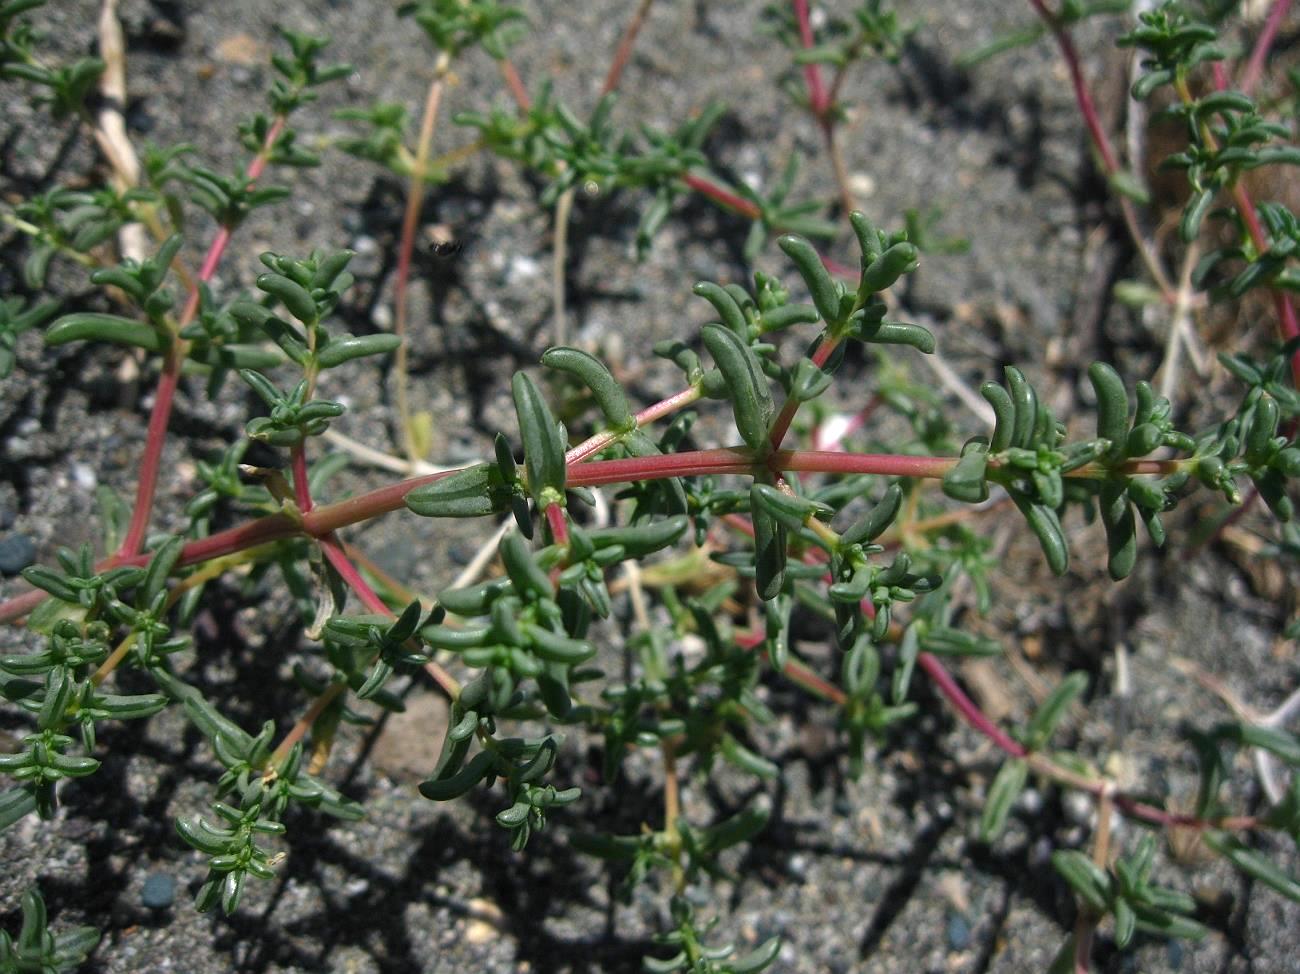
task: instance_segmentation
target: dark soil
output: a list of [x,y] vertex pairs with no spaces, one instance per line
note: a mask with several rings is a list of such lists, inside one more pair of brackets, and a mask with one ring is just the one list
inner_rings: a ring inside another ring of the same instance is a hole
[[[619,972],[638,970],[667,903],[652,885],[619,903],[614,876],[569,847],[570,830],[657,822],[661,800],[659,768],[633,759],[618,790],[593,786],[521,855],[511,852],[486,800],[443,807],[419,798],[413,783],[433,767],[446,710],[416,687],[410,716],[347,738],[325,774],[370,810],[355,826],[293,813],[277,882],[252,887],[234,918],[198,915],[189,903],[205,869],[175,834],[174,818],[203,812],[219,771],[205,743],[177,714],[103,729],[100,772],[65,789],[56,821],[24,820],[0,837],[0,928],[15,932],[21,891],[38,880],[56,926],[89,922],[105,932],[92,971]],[[1104,357],[1130,376],[1150,376],[1160,361],[1165,328],[1111,302],[1112,283],[1140,273],[1091,162],[1063,65],[1046,42],[965,71],[959,54],[1031,21],[1028,4],[899,4],[919,25],[898,66],[873,64],[852,73],[840,140],[860,203],[880,226],[899,226],[908,207],[942,209],[941,233],[970,239],[968,255],[928,258],[901,297],[902,313],[934,327],[945,359],[973,385],[1019,362],[1063,414],[1083,413],[1086,363]],[[1074,923],[1074,903],[1047,860],[1052,848],[1087,845],[1092,806],[1051,788],[1031,789],[992,848],[975,840],[981,803],[1000,756],[917,682],[923,717],[876,749],[862,780],[848,781],[833,713],[774,680],[764,688],[780,718],[759,744],[783,766],[768,831],[726,864],[734,877],[695,892],[725,909],[719,933],[744,945],[783,935],[778,971],[1043,971]],[[1033,709],[1036,685],[1078,668],[1090,673],[1089,698],[1061,738],[1136,790],[1191,803],[1196,762],[1177,731],[1226,718],[1228,710],[1173,664],[1188,659],[1265,712],[1297,685],[1297,647],[1278,636],[1295,607],[1296,576],[1251,556],[1249,540],[1276,536],[1267,519],[1248,513],[1233,536],[1187,557],[1190,528],[1218,509],[1204,498],[1173,529],[1169,553],[1148,552],[1137,575],[1119,587],[1105,584],[1099,528],[1069,521],[1076,566],[1063,586],[1050,580],[1023,522],[984,520],[1008,545],[990,626],[1016,658],[963,671],[984,705],[1014,722]],[[418,252],[411,317],[414,406],[435,416],[432,459],[450,465],[488,454],[494,432],[515,429],[507,381],[552,342],[549,215],[536,204],[537,182],[480,155],[429,195],[423,225],[445,227],[464,248],[440,259],[425,237]],[[210,167],[233,172],[245,159],[234,126],[263,103],[272,24],[333,35],[332,56],[357,66],[298,121],[308,146],[343,133],[331,111],[384,98],[418,113],[433,65],[427,44],[385,4],[239,0],[210,4],[123,0],[131,95],[127,120],[137,144],[193,141]],[[19,342],[17,371],[0,386],[0,546],[50,562],[57,547],[97,541],[94,488],[104,484],[129,497],[144,435],[153,378],[130,379],[122,353],[77,345],[46,351],[34,332]],[[616,121],[666,128],[718,97],[731,108],[705,148],[724,176],[770,186],[793,151],[805,159],[796,194],[830,199],[835,193],[817,129],[776,86],[790,56],[756,27],[758,4],[662,2],[652,10],[623,83]],[[641,200],[629,193],[577,199],[566,280],[572,340],[612,361],[646,403],[680,381],[649,349],[708,311],[689,291],[695,280],[744,281],[744,221],[684,198],[642,264],[630,256]],[[242,226],[213,287],[222,297],[252,285],[260,252],[352,247],[358,283],[342,313],[354,330],[388,328],[404,183],[329,149],[320,168],[293,174],[294,200]],[[1212,934],[1199,945],[1145,938],[1120,955],[1103,926],[1093,960],[1100,971],[1294,972],[1300,908],[1181,842],[1156,867],[1162,884],[1193,892]],[[284,729],[303,708],[290,665],[311,655],[281,588],[227,581],[200,620],[197,647],[178,663],[248,729],[271,717]],[[531,84],[551,76],[561,97],[587,111],[633,4],[526,4],[533,27],[514,59]],[[101,174],[89,143],[29,104],[23,89],[5,88],[0,187],[9,203],[55,181],[75,185]],[[392,515],[347,537],[421,592],[447,584],[487,535],[483,525]],[[194,465],[237,437],[253,399],[232,385],[212,404],[199,382],[182,390],[173,419],[154,527],[166,529],[196,488]],[[337,429],[380,450],[396,442],[386,366],[363,365],[321,391],[349,404]],[[507,99],[493,64],[476,54],[459,66],[436,143],[440,151],[470,141],[450,115]],[[58,0],[43,15],[53,59],[93,51],[95,2]],[[1118,129],[1127,67],[1106,28],[1086,28],[1078,39]],[[690,777],[685,813],[707,823],[751,798],[743,781]],[[105,306],[78,267],[55,260],[54,285],[71,306]],[[21,293],[22,237],[0,232],[0,294]],[[595,778],[585,741],[569,738],[561,775]],[[356,464],[330,488],[336,497],[391,476]],[[1205,411],[1191,393],[1223,385],[1189,377],[1176,405],[1193,425]],[[845,405],[864,402],[872,370],[860,365],[839,391]],[[1234,785],[1252,809],[1262,801],[1245,760]],[[0,712],[0,733],[14,740],[27,725],[13,709]],[[195,264],[211,228],[196,219],[186,253]],[[1295,849],[1265,838],[1261,846],[1295,873]],[[934,375],[910,353],[897,358],[930,386]],[[794,278],[771,245],[759,266]],[[802,646],[811,661],[833,671],[826,647]],[[30,647],[22,630],[5,630],[0,647]],[[964,432],[984,431],[953,399]],[[1122,822],[1115,841],[1132,844],[1138,829]],[[25,589],[6,577],[0,598]]]

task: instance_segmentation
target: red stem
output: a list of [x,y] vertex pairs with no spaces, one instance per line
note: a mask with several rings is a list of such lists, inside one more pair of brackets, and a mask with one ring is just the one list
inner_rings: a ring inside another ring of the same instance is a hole
[[531,108],[531,99],[513,63],[507,58],[502,58],[499,62],[501,72],[509,90],[519,109],[523,112],[528,112]]
[[[1008,755],[1017,758],[1034,758],[1028,750],[1001,730],[961,689],[936,657],[928,653],[920,653],[917,658],[919,664],[936,685],[940,692],[965,720]],[[1211,828],[1237,830],[1256,828],[1260,823],[1255,817],[1245,816],[1205,819],[1189,814],[1170,812],[1128,796],[1112,793],[1110,797],[1116,808],[1126,815],[1166,827],[1180,827],[1200,829]],[[1099,797],[1109,786],[1108,782],[1066,782]]]
[[377,593],[372,588],[345,554],[338,539],[332,534],[319,539],[319,543],[326,558],[339,574],[348,586],[356,592],[365,606],[372,612],[392,617],[392,611]]
[[[372,611],[387,615],[392,614],[388,607],[369,585],[344,552],[341,543],[333,532],[318,538],[318,542],[326,558],[344,580],[359,596],[364,604]],[[308,476],[304,442],[291,448],[291,461],[295,501],[300,513],[306,516],[314,507]]]
[[1256,40],[1248,62],[1241,76],[1239,87],[1243,93],[1250,94],[1260,79],[1265,63],[1274,41],[1282,25],[1285,21],[1291,5],[1291,0],[1274,0],[1264,26]]
[[179,338],[174,337],[166,354],[150,414],[144,451],[139,464],[139,476],[131,519],[116,556],[117,560],[139,553],[143,546],[154,502],[161,463],[161,458],[180,374],[180,366],[185,355]]
[[1119,161],[1102,124],[1083,74],[1078,53],[1068,32],[1055,13],[1050,11],[1043,0],[1029,0],[1031,5],[1046,24],[1056,40],[1069,72],[1076,99],[1094,144],[1102,158],[1108,176],[1120,171]]
[[545,516],[554,542],[558,545],[567,545],[569,538],[564,510],[559,504],[552,503],[545,506]]
[[[1090,91],[1084,78],[1078,53],[1066,28],[1042,0],[1030,0],[1031,5],[1046,24],[1054,37],[1069,71],[1077,104],[1084,119],[1094,146],[1100,156],[1106,177],[1113,177],[1121,171],[1119,160],[1102,125]],[[1122,194],[1116,194],[1118,204],[1130,236],[1144,264],[1167,302],[1173,305],[1175,298],[1174,288],[1158,258],[1142,234],[1135,207],[1130,199]]]
[[[144,451],[139,464],[140,473],[132,515],[122,542],[112,561],[118,563],[139,553],[142,549],[152,512],[168,426],[185,351],[184,345],[178,335],[173,335],[153,401]],[[197,279],[190,289],[177,328],[177,333],[194,319],[200,304],[200,285],[211,280],[231,238],[232,228],[223,225],[218,230],[208,248]],[[267,164],[270,152],[284,128],[286,117],[278,114],[267,133],[260,150],[250,162],[246,170],[246,180],[251,184],[261,176]]]
[[828,451],[798,451],[782,450],[773,452],[769,461],[772,468],[785,471],[836,473],[842,474],[859,473],[886,476],[925,477],[930,478],[943,477],[957,462],[952,458],[887,454],[850,454]]
[[788,660],[782,671],[787,678],[839,706],[844,706],[848,701],[848,696],[842,689],[826,680],[806,666],[794,660]]
[[[634,418],[636,428],[640,428],[656,420],[698,400],[702,394],[697,387],[692,386],[662,400],[636,413]],[[566,464],[575,464],[584,461],[618,439],[621,433],[615,430],[605,430],[590,437],[566,453]]]
[[418,487],[429,484],[459,471],[446,471],[419,477],[406,479],[351,498],[315,509],[302,517],[302,530],[309,535],[320,536],[352,524],[401,509],[407,494]]
[[763,214],[754,203],[727,190],[707,179],[691,173],[686,173],[681,176],[682,183],[720,204],[752,220],[759,220]]
[[992,741],[1007,754],[1016,757],[1025,757],[1028,753],[1026,749],[995,725],[991,719],[967,696],[941,662],[933,654],[921,652],[916,661],[932,680],[941,693],[966,721]]
[[304,514],[309,512],[313,506],[310,490],[304,444],[300,443],[291,449],[291,457],[292,477],[296,503],[300,512]]
[[[760,466],[747,446],[657,456],[580,463],[568,471],[567,486],[578,487],[686,476],[716,474],[752,475],[762,465],[773,472],[792,471],[875,474],[881,476],[940,477],[956,463],[955,458],[876,454],[847,454],[817,451],[773,451]],[[408,492],[460,471],[446,471],[395,482],[354,497],[315,508],[296,517],[280,512],[184,545],[177,567],[183,567],[297,535],[321,538],[341,528],[401,509]],[[0,604],[0,624],[20,618],[47,597],[43,591],[32,591]],[[1178,468],[1180,461],[1141,460],[1128,462],[1121,469],[1124,474],[1167,474]],[[145,565],[148,555],[135,555],[101,562],[97,571],[116,565]],[[1071,476],[1085,477],[1097,474],[1086,467],[1071,472]]]
[[623,71],[632,53],[636,39],[654,0],[642,0],[624,32],[612,61],[601,89],[601,97],[613,92],[618,86]]
[[[779,448],[801,403],[791,396],[785,402],[781,411],[773,425],[770,435],[770,441],[774,450]],[[833,352],[839,345],[842,339],[824,335],[812,357],[813,363],[819,368],[825,365]]]
[[[224,225],[219,227],[201,266],[198,279],[205,282],[211,279],[232,236],[232,229]],[[198,309],[200,297],[198,287],[190,289],[182,315],[182,320],[191,319]],[[254,178],[252,174],[255,168],[259,176],[263,166],[249,165],[249,179]],[[254,162],[261,161],[259,156]]]
[[829,272],[843,278],[855,281],[859,279],[860,273],[858,268],[838,262],[832,258],[823,255],[821,258],[823,264]]
[[742,534],[752,539],[754,538],[755,532],[751,520],[740,515],[734,514],[726,514],[721,517],[722,522]]
[[1260,826],[1260,820],[1253,816],[1232,816],[1216,819],[1205,819],[1191,814],[1170,812],[1126,796],[1117,794],[1112,796],[1112,800],[1117,810],[1131,817],[1138,818],[1168,828],[1247,830]]
[[814,446],[818,450],[834,452],[843,452],[842,442],[847,437],[863,427],[870,417],[884,401],[879,393],[875,393],[865,406],[857,413],[852,416],[834,436],[822,436],[820,425],[814,429],[812,437]]
[[[808,91],[810,108],[819,121],[823,123],[829,104],[827,93],[820,72],[820,65],[813,63],[803,65],[803,72]],[[803,48],[808,51],[816,45],[811,24],[808,0],[793,0],[793,6]]]
[[[841,707],[848,703],[848,695],[837,686],[827,681],[799,661],[791,659],[783,666],[782,673],[793,682]],[[765,634],[751,632],[735,633],[733,639],[737,646],[752,650],[763,644],[766,638]]]
[[1096,927],[1096,921],[1087,907],[1081,906],[1076,921],[1075,931],[1074,950],[1072,961],[1072,968],[1073,974],[1089,974],[1089,961],[1093,939]]
[[[1232,186],[1232,194],[1238,211],[1242,217],[1257,254],[1262,255],[1269,249],[1269,241],[1259,220],[1257,211],[1247,190],[1239,181]],[[1300,327],[1290,295],[1279,289],[1270,289],[1277,317],[1277,325],[1281,341],[1286,342],[1300,335]],[[1221,63],[1215,62],[1214,75],[1216,88],[1223,91],[1228,85],[1227,73]],[[1300,350],[1296,350],[1291,359],[1293,384],[1300,388]]]
[[[936,656],[925,652],[918,654],[918,663],[943,696],[968,723],[1010,757],[1028,759],[1041,773],[1062,777],[1061,769],[1039,755],[1033,754],[1003,731],[965,693]],[[1238,830],[1256,828],[1260,822],[1250,815],[1205,820],[1190,814],[1169,812],[1133,798],[1110,792],[1107,797],[1124,814],[1166,827],[1211,828]],[[1065,773],[1063,783],[1099,797],[1110,788],[1109,782],[1089,780]],[[787,666],[785,675],[831,697],[826,688],[843,698],[835,702],[842,704],[848,700],[840,690],[809,671],[803,670],[821,685],[814,688]],[[745,518],[726,514],[722,520],[752,537],[753,528]],[[737,634],[737,644],[751,649],[763,642],[762,634]],[[874,618],[874,606],[869,599],[863,599],[862,607]]]
[[752,451],[742,447],[695,451],[642,458],[631,458],[583,463],[568,471],[567,486],[596,486],[650,479],[661,479],[680,476],[735,474],[752,473],[756,467]]
[[[690,173],[685,173],[680,178],[685,185],[726,208],[750,220],[761,220],[763,215],[759,207],[750,201],[741,197],[706,178]],[[822,263],[832,274],[856,281],[859,274],[858,269],[823,256]]]

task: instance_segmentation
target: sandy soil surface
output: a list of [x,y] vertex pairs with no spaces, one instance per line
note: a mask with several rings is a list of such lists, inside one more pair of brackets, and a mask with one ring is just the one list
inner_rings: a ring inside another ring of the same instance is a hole
[[[205,870],[172,824],[205,808],[217,767],[203,740],[175,714],[103,731],[101,772],[67,788],[55,822],[24,821],[0,837],[0,926],[15,931],[20,892],[38,879],[56,923],[88,922],[105,931],[93,971],[618,972],[638,970],[667,901],[650,887],[621,904],[609,871],[569,847],[569,830],[635,826],[661,799],[657,768],[633,761],[619,790],[593,789],[518,856],[475,802],[446,809],[420,799],[413,784],[433,766],[446,708],[418,687],[406,717],[346,740],[326,773],[371,814],[349,826],[294,812],[279,881],[252,887],[234,918],[197,915],[189,901]],[[841,140],[853,191],[878,224],[897,227],[908,208],[941,208],[941,233],[970,239],[968,254],[929,257],[901,298],[904,314],[934,327],[946,362],[973,385],[1019,362],[1064,415],[1086,399],[1084,369],[1096,357],[1147,377],[1161,360],[1165,325],[1113,304],[1112,283],[1139,273],[1092,166],[1063,65],[1045,42],[969,70],[956,66],[961,53],[1032,21],[1027,3],[901,4],[917,27],[898,66],[874,63],[852,73]],[[782,765],[771,827],[754,847],[726,861],[735,876],[699,893],[725,907],[721,930],[742,944],[784,936],[778,971],[1042,971],[1073,923],[1073,901],[1046,859],[1052,848],[1087,843],[1090,807],[1051,788],[1031,789],[992,848],[976,841],[979,808],[1000,756],[922,689],[923,717],[875,750],[861,781],[847,781],[833,713],[774,680],[764,690],[780,718],[762,748]],[[1196,766],[1177,729],[1225,718],[1224,706],[1173,665],[1186,658],[1265,710],[1297,684],[1297,650],[1277,636],[1294,610],[1295,579],[1226,542],[1185,558],[1190,523],[1213,512],[1207,499],[1177,522],[1168,554],[1152,554],[1124,586],[1103,584],[1104,540],[1078,518],[1068,523],[1078,565],[1063,586],[1051,583],[1023,523],[988,521],[1008,547],[989,628],[1005,636],[1009,658],[962,671],[982,702],[1012,722],[1033,709],[1036,687],[1076,668],[1091,674],[1087,704],[1064,738],[1116,769],[1133,788],[1190,801]],[[480,154],[431,193],[422,218],[464,244],[454,259],[438,259],[426,235],[417,253],[411,361],[415,407],[435,415],[432,459],[449,465],[487,454],[496,429],[514,430],[507,381],[551,343],[551,223],[533,178]],[[273,24],[332,35],[331,55],[357,70],[301,116],[302,139],[315,146],[345,132],[331,111],[383,98],[419,110],[433,61],[419,33],[382,3],[125,0],[132,136],[140,143],[194,142],[214,169],[241,165],[236,122],[262,105]],[[19,342],[17,371],[0,386],[0,544],[21,535],[40,559],[98,536],[91,513],[97,484],[128,492],[145,432],[151,381],[123,381],[122,354],[74,346],[47,352],[33,333]],[[653,8],[623,82],[616,123],[666,128],[717,98],[731,107],[705,149],[726,178],[770,186],[793,151],[805,159],[795,194],[830,199],[835,192],[817,129],[777,86],[790,57],[759,28],[760,3],[662,1]],[[709,311],[689,290],[696,280],[743,280],[745,222],[693,198],[681,201],[644,262],[631,257],[641,198],[629,193],[576,201],[566,275],[572,336],[615,362],[646,403],[678,381],[649,348]],[[214,284],[220,296],[251,286],[260,252],[352,247],[357,284],[342,313],[358,329],[388,328],[404,185],[374,167],[326,149],[322,167],[293,175],[294,201],[247,221]],[[1194,893],[1213,935],[1197,946],[1144,939],[1121,955],[1102,932],[1097,970],[1272,973],[1295,970],[1300,909],[1192,849],[1159,860],[1161,882]],[[290,722],[303,703],[288,674],[305,649],[287,596],[224,585],[183,664],[245,726]],[[514,58],[530,86],[549,76],[563,98],[587,112],[633,4],[597,0],[583,5],[525,3],[533,28]],[[391,516],[348,535],[389,570],[427,592],[446,584],[486,535],[484,526]],[[53,128],[13,85],[3,88],[4,194],[22,197],[53,178],[76,185],[96,164],[70,128]],[[155,523],[164,527],[195,489],[194,467],[237,435],[250,402],[240,389],[211,404],[199,384],[181,389]],[[386,366],[364,364],[322,391],[348,401],[338,430],[388,450],[395,431]],[[1113,29],[1093,26],[1078,38],[1110,119],[1118,126],[1127,62],[1112,50]],[[493,63],[475,54],[458,67],[445,115],[507,102]],[[95,2],[59,0],[43,16],[58,57],[92,51]],[[724,776],[687,780],[686,811],[706,822],[748,798],[745,784]],[[0,234],[0,294],[20,289],[21,237]],[[54,263],[58,291],[99,301],[78,267]],[[150,910],[141,899],[147,879],[174,879],[175,905]],[[590,743],[572,737],[564,754],[575,780],[591,769]],[[836,402],[861,404],[872,375],[859,362]],[[390,475],[357,465],[340,479],[340,492],[380,484]],[[469,143],[467,131],[443,125],[439,150]],[[210,228],[196,220],[186,253],[199,255]],[[794,278],[773,246],[758,266]],[[1180,389],[1178,408],[1194,422],[1204,409]],[[1270,537],[1268,522],[1247,516],[1239,531]],[[0,726],[13,739],[25,724],[6,708]],[[1296,850],[1265,843],[1294,872]],[[966,434],[983,428],[953,400]],[[0,646],[27,647],[23,633],[9,630]],[[809,657],[833,669],[827,649],[810,646]],[[12,577],[0,582],[4,598],[24,587]],[[1127,661],[1127,681],[1117,679],[1117,648]]]

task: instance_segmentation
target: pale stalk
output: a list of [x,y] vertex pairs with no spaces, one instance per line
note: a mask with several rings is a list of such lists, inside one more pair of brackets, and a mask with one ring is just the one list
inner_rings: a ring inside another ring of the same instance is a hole
[[395,353],[394,368],[395,394],[404,449],[412,466],[421,459],[415,438],[408,394],[407,294],[416,233],[422,208],[434,129],[451,61],[448,53],[444,51],[439,54],[434,70],[434,76],[427,93],[417,149],[413,163],[401,233],[395,283],[393,332],[402,340]]
[[554,220],[554,233],[552,275],[552,292],[555,344],[566,345],[568,341],[568,329],[566,311],[565,276],[565,265],[567,258],[567,240],[570,217],[575,190],[573,186],[561,193],[557,201]]

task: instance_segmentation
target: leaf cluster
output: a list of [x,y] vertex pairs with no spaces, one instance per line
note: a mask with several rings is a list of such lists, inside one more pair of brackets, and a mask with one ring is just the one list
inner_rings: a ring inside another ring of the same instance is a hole
[[[79,969],[99,942],[101,933],[93,927],[87,926],[76,927],[56,934],[49,930],[47,910],[39,889],[33,888],[24,893],[21,901],[22,923],[16,940],[6,931],[0,931],[0,974],[28,974],[34,972],[61,974]],[[17,0],[0,9],[0,18],[6,10],[21,5],[21,0]]]
[[1196,911],[1196,903],[1189,895],[1155,885],[1150,879],[1154,864],[1155,838],[1147,834],[1131,855],[1118,859],[1111,870],[1104,870],[1083,853],[1075,850],[1058,850],[1052,854],[1052,865],[1078,896],[1082,907],[1098,918],[1110,914],[1114,917],[1115,941],[1120,948],[1128,947],[1137,931],[1167,938],[1203,939],[1208,930],[1189,915]]

